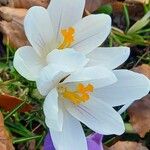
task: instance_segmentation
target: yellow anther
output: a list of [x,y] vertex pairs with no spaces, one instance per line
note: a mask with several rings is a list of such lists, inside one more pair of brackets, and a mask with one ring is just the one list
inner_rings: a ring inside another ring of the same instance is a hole
[[80,103],[80,97],[76,94],[73,92],[69,91],[66,91],[63,93],[63,97],[69,100],[75,104],[76,104],[76,105]]
[[76,105],[79,105],[80,103],[88,101],[90,98],[90,92],[93,92],[94,88],[92,84],[87,84],[89,85],[85,86],[81,83],[79,83],[76,87],[75,91],[70,90],[69,88],[65,88],[65,90],[61,93],[64,98],[70,101]]
[[67,28],[69,29],[63,29],[62,28],[61,33],[63,37],[63,41],[60,45],[58,49],[62,49],[70,47],[71,45],[74,41],[74,37],[75,29],[72,27]]
[[85,88],[83,84],[79,83],[77,86],[77,90],[81,92],[82,93],[89,92],[93,92],[93,85],[89,84],[88,84]]
[[86,93],[84,93],[81,97],[84,102],[87,102],[85,101],[89,100],[90,96]]
[[89,85],[85,88],[87,90],[85,91],[93,92],[94,88],[92,84],[87,84]]
[[83,84],[79,83],[77,86],[77,91],[79,91],[81,93],[85,92],[85,89]]

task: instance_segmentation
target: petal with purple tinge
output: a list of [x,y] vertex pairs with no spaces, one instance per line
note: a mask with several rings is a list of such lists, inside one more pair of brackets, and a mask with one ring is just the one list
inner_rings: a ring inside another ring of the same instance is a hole
[[44,143],[44,150],[55,150],[51,137],[49,131],[45,138]]
[[102,140],[103,136],[103,135],[97,133],[93,133],[95,134],[92,134],[89,136],[87,138],[88,150],[103,150]]
[[[91,134],[91,135],[87,137],[87,140],[88,150],[103,150],[102,139],[103,137],[104,136],[97,133],[93,133],[95,134]],[[44,150],[55,150],[51,137],[50,133],[48,131],[48,133],[45,138],[44,143]]]

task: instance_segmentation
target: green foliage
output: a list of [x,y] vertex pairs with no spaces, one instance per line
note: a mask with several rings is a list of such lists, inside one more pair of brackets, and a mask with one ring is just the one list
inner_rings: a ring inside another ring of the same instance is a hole
[[109,4],[105,5],[104,5],[99,8],[96,12],[97,13],[104,13],[110,15],[112,14],[113,10],[112,6]]

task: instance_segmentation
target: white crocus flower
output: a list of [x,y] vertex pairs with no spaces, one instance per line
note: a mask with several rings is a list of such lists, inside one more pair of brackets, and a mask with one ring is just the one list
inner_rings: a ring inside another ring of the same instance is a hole
[[[65,72],[66,68],[62,68],[53,73],[51,71],[53,68],[55,71],[56,66],[49,63],[41,72],[37,81],[37,86],[41,94],[47,94],[43,107],[45,116],[46,123],[50,130],[51,136],[56,150],[87,150],[87,145],[84,133],[80,123],[81,122],[87,126],[94,131],[105,135],[110,134],[114,134],[121,135],[124,131],[124,125],[119,113],[114,110],[112,106],[117,106],[122,105],[133,102],[134,100],[142,97],[148,93],[150,88],[149,81],[145,76],[131,71],[125,70],[116,70],[112,71],[103,66],[94,66],[82,68],[72,73],[68,76],[65,76]],[[57,78],[53,78],[53,74],[57,74]]]
[[66,48],[72,48],[83,55],[85,55],[89,60],[88,66],[102,64],[111,69],[115,68],[127,59],[129,55],[129,48],[125,47],[103,48],[98,48],[98,46],[102,44],[109,34],[111,30],[111,17],[105,14],[90,15],[86,17],[82,18],[84,8],[85,4],[85,0],[51,0],[50,4],[47,9],[42,7],[38,6],[33,7],[28,11],[24,21],[24,26],[26,35],[28,39],[32,46],[26,46],[19,48],[15,54],[14,61],[14,66],[19,73],[24,77],[29,80],[34,81],[38,78],[39,73],[43,67],[45,67],[49,62],[47,58],[48,54],[56,50],[65,51]]

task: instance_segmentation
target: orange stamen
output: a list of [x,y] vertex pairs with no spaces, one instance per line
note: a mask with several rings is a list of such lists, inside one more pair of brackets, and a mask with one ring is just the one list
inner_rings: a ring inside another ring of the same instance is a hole
[[79,105],[80,103],[88,101],[90,98],[90,92],[93,92],[94,88],[92,84],[87,84],[89,85],[85,86],[81,83],[79,83],[76,87],[75,91],[69,90],[71,89],[65,88],[65,89],[62,94],[64,98],[70,101],[76,105]]
[[74,37],[75,29],[72,27],[67,28],[69,29],[63,29],[62,28],[61,33],[63,37],[63,41],[60,45],[58,49],[62,49],[70,47],[71,45],[74,41]]

